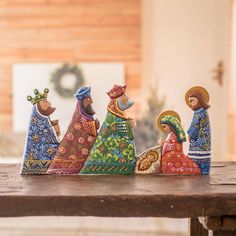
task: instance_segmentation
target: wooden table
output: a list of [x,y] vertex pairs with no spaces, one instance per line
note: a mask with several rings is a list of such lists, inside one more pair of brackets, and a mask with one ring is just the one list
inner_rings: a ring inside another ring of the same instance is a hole
[[236,163],[224,163],[224,166],[212,167],[211,176],[87,176],[72,175],[62,176],[21,176],[19,173],[20,166],[16,164],[0,164],[0,217],[39,216],[79,216],[134,217],[160,217],[183,218],[190,218],[190,234],[195,236],[208,235],[208,231],[203,227],[214,230],[212,235],[236,235]]

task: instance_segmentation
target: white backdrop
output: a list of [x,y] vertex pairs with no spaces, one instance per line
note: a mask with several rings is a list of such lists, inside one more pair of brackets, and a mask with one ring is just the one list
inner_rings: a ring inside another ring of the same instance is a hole
[[[184,97],[186,92],[190,87],[198,85],[205,87],[209,91],[210,97],[210,105],[209,114],[211,123],[212,137],[212,161],[227,161],[227,154],[227,73],[225,73],[223,86],[219,86],[216,80],[212,79],[214,75],[211,71],[216,68],[219,60],[222,60],[227,68],[229,55],[228,55],[230,15],[230,1],[212,0],[200,0],[196,1],[182,0],[175,1],[171,0],[150,0],[148,1],[143,1],[143,43],[144,47],[143,52],[144,71],[143,75],[145,83],[156,84],[158,91],[158,95],[165,98],[165,109],[174,109],[180,114],[185,131],[188,129],[193,116],[193,112],[185,103]],[[186,153],[188,149],[186,141],[185,146]]]
[[[13,131],[18,132],[26,132],[32,108],[31,103],[26,100],[27,95],[33,95],[33,91],[36,87],[41,93],[45,88],[49,88],[48,100],[56,107],[56,111],[52,114],[51,119],[58,119],[62,130],[62,135],[66,130],[72,117],[75,108],[76,100],[75,98],[70,98],[68,99],[60,97],[53,88],[53,84],[50,81],[52,72],[62,65],[58,63],[56,64],[15,64],[13,67]],[[96,112],[95,117],[97,117],[100,121],[102,123],[106,114],[106,109],[109,99],[106,93],[115,84],[119,84],[123,85],[125,80],[124,65],[119,63],[82,63],[78,65],[82,70],[85,80],[85,86],[91,86],[92,90],[92,97],[94,101],[93,107]]]

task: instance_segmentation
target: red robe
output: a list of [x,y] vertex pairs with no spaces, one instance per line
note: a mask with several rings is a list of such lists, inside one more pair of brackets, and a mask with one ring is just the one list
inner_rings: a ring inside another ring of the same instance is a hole
[[172,175],[170,174],[183,175],[193,175],[200,174],[200,170],[198,166],[187,156],[184,155],[182,148],[182,143],[179,143],[176,136],[172,131],[168,136],[163,147],[161,163],[161,169],[163,174]]
[[82,109],[78,101],[76,107],[73,117],[65,135],[61,142],[48,170],[47,169],[47,174],[68,174],[79,173],[79,172],[87,158],[97,135],[97,131],[96,127],[95,122],[92,116],[87,115]]

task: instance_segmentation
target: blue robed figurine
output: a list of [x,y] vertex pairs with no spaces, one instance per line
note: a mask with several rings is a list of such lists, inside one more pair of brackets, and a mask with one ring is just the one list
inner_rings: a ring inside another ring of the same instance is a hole
[[209,174],[210,170],[211,156],[211,134],[209,118],[207,110],[210,107],[209,102],[209,95],[206,89],[200,86],[196,86],[188,90],[185,96],[186,103],[194,112],[194,114],[189,130],[188,129],[189,141],[190,143],[188,156],[198,165],[201,170],[201,174]]
[[33,105],[33,107],[28,130],[23,158],[21,169],[21,174],[45,174],[58,147],[59,143],[58,137],[60,134],[60,129],[58,124],[58,120],[51,121],[49,116],[56,110],[51,105],[51,103],[47,99],[47,97],[49,90],[45,88],[43,93],[40,93],[36,88],[34,91],[35,97],[29,96],[27,98]]

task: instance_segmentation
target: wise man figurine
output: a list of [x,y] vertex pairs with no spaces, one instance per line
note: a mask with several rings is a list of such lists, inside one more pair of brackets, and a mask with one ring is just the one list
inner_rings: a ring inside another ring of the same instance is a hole
[[116,85],[107,93],[110,98],[110,101],[107,108],[107,114],[104,122],[101,128],[94,144],[92,148],[89,156],[82,169],[80,173],[83,174],[133,174],[136,160],[135,155],[135,147],[134,138],[133,134],[132,129],[135,125],[135,121],[127,117],[125,111],[133,105],[133,103],[125,93],[126,91],[126,86],[120,86]]
[[211,134],[209,118],[207,110],[210,107],[209,102],[209,94],[205,88],[199,86],[195,86],[188,90],[185,96],[185,100],[187,104],[194,112],[193,118],[190,127],[188,131],[188,139],[190,143],[188,156],[197,164],[201,171],[201,174],[209,174],[210,169],[211,157]]
[[100,125],[98,119],[94,119],[93,115],[95,114],[92,105],[93,101],[91,97],[91,87],[81,87],[75,95],[77,101],[75,109],[73,116],[66,133],[63,138],[50,166],[46,174],[74,174],[79,172],[87,158],[97,135],[97,131]]
[[27,98],[33,105],[32,114],[30,120],[23,157],[23,160],[21,168],[21,174],[45,174],[57,149],[59,144],[59,140],[58,136],[60,135],[60,129],[58,124],[58,120],[51,121],[49,116],[55,111],[55,109],[48,100],[47,96],[50,90],[46,88],[42,94],[36,88],[34,91],[35,97],[29,96]]

